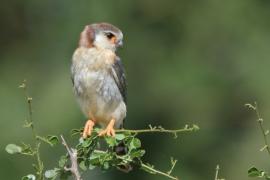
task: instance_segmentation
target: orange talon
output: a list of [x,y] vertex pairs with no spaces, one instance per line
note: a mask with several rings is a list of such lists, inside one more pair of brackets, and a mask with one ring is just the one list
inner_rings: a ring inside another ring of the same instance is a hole
[[115,121],[116,120],[112,119],[107,126],[106,129],[105,129],[100,132],[99,131],[99,136],[105,136],[103,135],[112,136],[114,137],[115,136],[115,132],[114,127]]
[[91,120],[88,120],[85,125],[84,127],[83,136],[84,139],[91,135],[92,131],[93,131],[93,128],[95,124],[95,122]]

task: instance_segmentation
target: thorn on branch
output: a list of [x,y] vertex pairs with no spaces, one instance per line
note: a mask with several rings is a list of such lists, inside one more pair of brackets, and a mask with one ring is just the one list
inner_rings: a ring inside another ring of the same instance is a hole
[[77,157],[77,150],[72,148],[69,148],[69,147],[66,142],[63,136],[64,135],[61,135],[62,143],[65,147],[69,155],[71,164],[71,167],[67,168],[69,167],[64,167],[65,171],[70,171],[73,175],[76,180],[82,180],[79,170],[78,166]]
[[177,162],[177,160],[174,160],[172,156],[171,159],[171,167],[169,171],[168,170],[167,174],[171,175],[172,171],[173,171],[175,166]]

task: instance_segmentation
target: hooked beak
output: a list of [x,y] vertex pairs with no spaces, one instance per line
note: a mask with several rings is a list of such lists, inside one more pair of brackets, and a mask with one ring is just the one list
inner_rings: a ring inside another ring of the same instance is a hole
[[122,47],[123,45],[123,41],[121,40],[116,42],[116,47]]

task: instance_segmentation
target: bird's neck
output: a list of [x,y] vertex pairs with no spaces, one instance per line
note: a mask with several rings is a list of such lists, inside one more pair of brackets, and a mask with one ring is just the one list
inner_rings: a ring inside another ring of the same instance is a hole
[[74,58],[73,61],[84,61],[90,67],[97,70],[98,69],[109,68],[115,62],[116,56],[115,52],[112,51],[107,49],[95,48],[91,48],[79,47],[74,54]]

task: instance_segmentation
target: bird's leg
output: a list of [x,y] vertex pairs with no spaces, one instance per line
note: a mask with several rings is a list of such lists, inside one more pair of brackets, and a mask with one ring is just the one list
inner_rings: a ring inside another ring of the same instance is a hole
[[88,137],[86,136],[90,136],[93,130],[93,128],[95,124],[96,123],[92,120],[88,120],[85,124],[83,132],[83,137],[84,139]]
[[115,135],[114,125],[115,123],[115,119],[112,119],[109,123],[106,128],[99,133],[99,136],[105,136],[103,135],[112,136],[114,137]]

